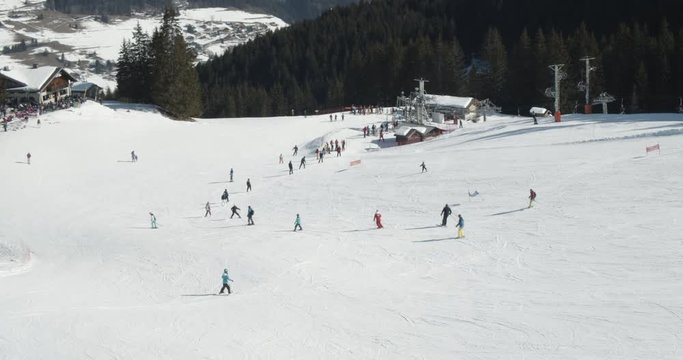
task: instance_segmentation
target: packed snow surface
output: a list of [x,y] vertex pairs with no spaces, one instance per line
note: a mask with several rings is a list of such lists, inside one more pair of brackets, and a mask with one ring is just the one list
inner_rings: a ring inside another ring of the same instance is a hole
[[[617,115],[565,116],[560,124],[546,121],[534,127],[530,118],[492,116],[434,140],[400,147],[361,136],[362,126],[385,121],[385,115],[345,116],[345,121],[330,122],[326,116],[205,120],[175,123],[147,109],[108,108],[89,102],[79,108],[42,115],[39,127],[33,119],[26,128],[0,135],[0,359],[647,359],[681,359],[683,355],[683,238],[681,232],[683,189],[683,115]],[[333,153],[318,165],[312,152],[322,141],[346,138],[348,148],[339,159]],[[455,239],[454,219],[442,228],[439,213],[446,202],[465,219],[465,238]],[[241,207],[242,219],[229,219],[229,206],[220,205],[224,188],[230,192],[230,203]],[[217,296],[224,267],[229,269],[234,294]],[[371,219],[376,209],[382,213],[385,228],[377,231]],[[255,209],[255,226],[245,226],[247,205]],[[527,210],[530,187],[538,193],[538,202]],[[295,214],[301,213],[303,232],[293,232]],[[151,231],[148,212],[155,212],[160,228]],[[308,168],[297,170],[302,151],[308,157]],[[213,216],[204,217],[204,204],[211,201]],[[644,151],[646,146],[660,144],[661,153]],[[246,178],[251,178],[253,192],[245,193]],[[235,183],[227,182],[230,167],[235,170]],[[288,176],[286,163],[291,160],[296,172]],[[291,156],[295,143],[301,149],[299,156]],[[132,149],[140,161],[129,162]],[[278,154],[284,153],[285,164],[278,164]],[[429,172],[419,173],[424,160]]]

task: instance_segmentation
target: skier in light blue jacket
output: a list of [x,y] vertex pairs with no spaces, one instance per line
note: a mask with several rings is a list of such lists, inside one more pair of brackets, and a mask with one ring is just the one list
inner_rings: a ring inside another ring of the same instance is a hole
[[226,268],[223,273],[222,276],[222,280],[223,284],[219,294],[223,294],[224,290],[227,289],[229,295],[230,293],[231,295],[231,289],[229,285],[229,282],[234,280],[230,279],[230,278],[228,274],[228,269]]
[[299,230],[303,230],[301,226],[301,219],[299,214],[297,214],[296,217],[294,225],[294,232],[298,231],[297,230],[297,227]]

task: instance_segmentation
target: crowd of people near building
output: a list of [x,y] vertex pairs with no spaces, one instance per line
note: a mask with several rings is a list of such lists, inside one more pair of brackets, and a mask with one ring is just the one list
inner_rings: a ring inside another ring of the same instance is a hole
[[25,128],[28,124],[29,120],[36,118],[37,125],[40,125],[40,121],[39,116],[44,113],[58,110],[71,108],[77,106],[85,102],[85,98],[75,97],[69,97],[45,104],[24,103],[12,104],[8,103],[0,105],[0,113],[2,116],[2,127],[4,132]]

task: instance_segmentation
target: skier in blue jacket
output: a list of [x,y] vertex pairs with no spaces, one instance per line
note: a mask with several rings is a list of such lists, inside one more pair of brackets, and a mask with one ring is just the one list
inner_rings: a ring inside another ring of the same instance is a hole
[[299,214],[296,215],[294,230],[296,233],[298,227],[299,230],[303,230],[301,226],[301,219]]
[[458,213],[458,222],[456,226],[458,229],[458,234],[457,238],[461,238],[465,237],[464,232],[464,220],[460,213],[459,215]]
[[224,290],[227,289],[229,295],[230,293],[231,295],[231,289],[229,285],[229,282],[234,280],[230,279],[230,278],[228,274],[228,269],[226,268],[223,273],[222,276],[222,280],[223,284],[219,294],[223,294]]

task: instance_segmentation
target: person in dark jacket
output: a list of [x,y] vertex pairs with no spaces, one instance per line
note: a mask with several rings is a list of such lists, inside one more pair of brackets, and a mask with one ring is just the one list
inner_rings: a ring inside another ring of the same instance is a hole
[[427,172],[427,168],[424,162],[424,161],[420,164],[421,170],[421,172]]
[[251,183],[249,178],[248,177],[246,184],[247,188],[246,191],[248,192],[252,190],[252,188]]
[[248,218],[248,225],[254,225],[253,217],[254,213],[254,210],[250,207],[252,206],[248,206],[247,216]]
[[535,194],[534,190],[530,189],[530,194],[528,198],[530,199],[528,208],[530,208],[532,207],[532,203],[535,201],[536,197],[536,192]]
[[290,175],[293,174],[293,165],[291,161],[291,159],[288,164],[289,172]]
[[241,217],[239,213],[237,211],[242,209],[239,208],[235,205],[234,204],[231,208],[232,213],[230,217],[231,220],[236,214],[241,220]]
[[229,202],[229,195],[227,190],[226,188],[221,196],[221,200],[226,204]]
[[450,207],[446,204],[441,213],[442,217],[442,225],[440,226],[446,226],[447,224],[448,217],[452,214],[452,211]]
[[300,170],[303,166],[304,170],[306,167],[306,159],[304,155],[301,159],[299,168]]

